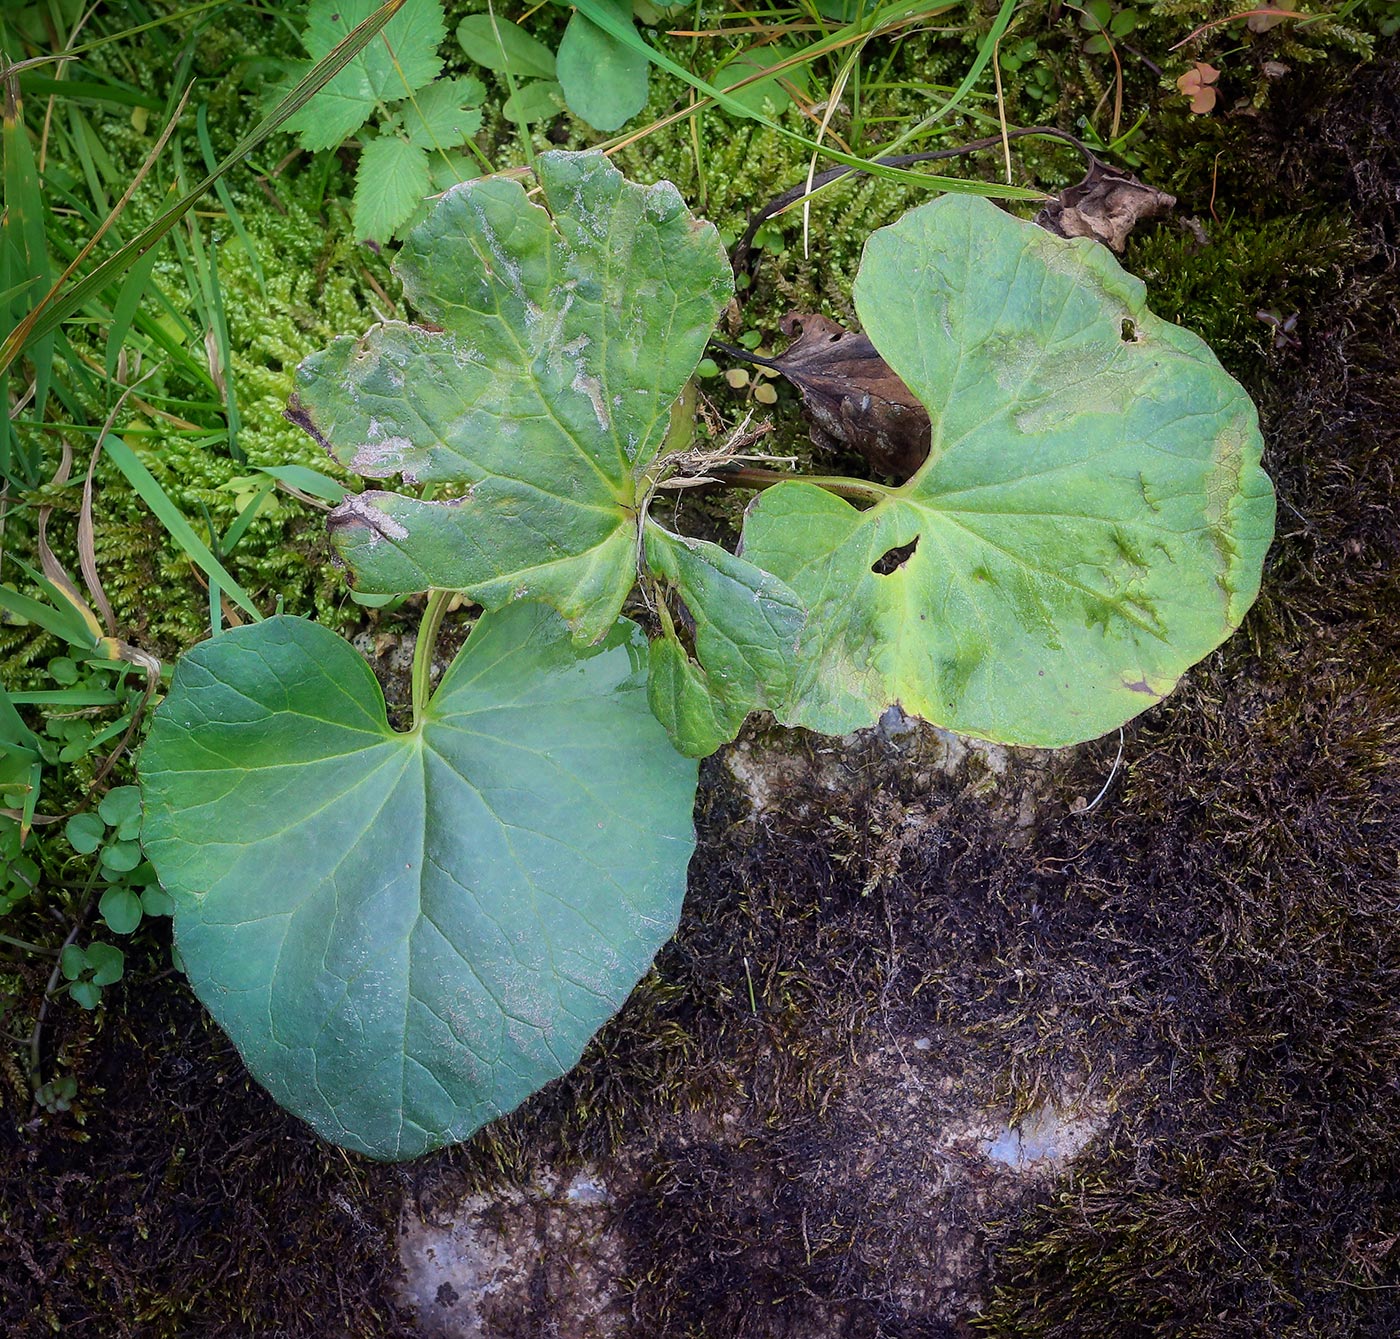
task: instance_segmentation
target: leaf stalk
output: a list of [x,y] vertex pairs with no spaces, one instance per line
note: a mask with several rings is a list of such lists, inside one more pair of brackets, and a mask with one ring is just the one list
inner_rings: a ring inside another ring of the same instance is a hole
[[845,499],[879,502],[893,495],[898,489],[872,481],[838,476],[816,476],[789,474],[750,466],[719,466],[710,471],[711,478],[723,486],[761,490],[783,482],[796,482],[812,484]]
[[427,605],[415,644],[411,675],[413,728],[418,729],[430,697],[433,654],[443,619],[455,592],[448,590],[434,589],[429,592]]

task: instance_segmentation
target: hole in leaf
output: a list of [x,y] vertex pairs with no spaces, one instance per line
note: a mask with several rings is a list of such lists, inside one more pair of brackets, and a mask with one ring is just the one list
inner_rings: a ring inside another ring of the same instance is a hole
[[903,566],[916,550],[918,543],[918,535],[910,543],[890,549],[873,564],[870,570],[877,575],[889,575]]
[[1137,328],[1136,324],[1133,320],[1125,318],[1122,322],[1121,327],[1121,340],[1124,342],[1137,342]]

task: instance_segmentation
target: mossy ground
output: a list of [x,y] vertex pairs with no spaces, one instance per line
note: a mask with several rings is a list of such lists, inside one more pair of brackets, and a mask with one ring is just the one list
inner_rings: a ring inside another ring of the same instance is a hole
[[[910,764],[873,733],[847,746],[753,727],[749,742],[796,756],[796,782],[757,818],[722,758],[706,764],[692,885],[681,933],[576,1071],[465,1147],[407,1168],[381,1168],[320,1144],[248,1080],[233,1050],[154,954],[91,1018],[67,1007],[51,1014],[48,1062],[80,1078],[73,1112],[35,1118],[17,1068],[0,1081],[0,1322],[8,1334],[383,1336],[413,1333],[393,1302],[393,1227],[401,1205],[529,1178],[541,1164],[624,1166],[630,1189],[619,1216],[637,1336],[926,1338],[970,1331],[925,1304],[930,1202],[919,1133],[892,1120],[858,1148],[851,1102],[870,1097],[868,1059],[892,1037],[934,1039],[930,1073],[953,1074],[982,1105],[1013,1110],[1092,1086],[1113,1112],[1106,1132],[1059,1182],[1029,1189],[996,1223],[975,1222],[986,1301],[975,1331],[996,1336],[1377,1339],[1400,1332],[1400,895],[1397,885],[1400,577],[1395,466],[1399,452],[1400,62],[1308,64],[1280,45],[1298,68],[1257,113],[1191,119],[1137,69],[1129,93],[1157,110],[1133,144],[1146,178],[1176,192],[1211,242],[1166,223],[1133,239],[1125,263],[1148,280],[1154,309],[1201,332],[1259,400],[1280,500],[1280,533],[1260,601],[1240,634],[1127,733],[1125,766],[1101,807],[1079,818],[1071,801],[1099,790],[1117,740],[1066,757],[1043,778],[1037,822],[1008,842],[1005,815],[978,789]],[[279,316],[247,343],[249,449],[278,464],[304,448],[276,417],[292,364],[331,334],[362,324],[381,274],[376,259],[328,244],[317,214],[293,199],[259,237],[291,257],[270,306]],[[128,615],[170,646],[197,635],[200,593],[113,482],[108,557]],[[830,207],[845,231],[820,262],[766,263],[746,318],[765,331],[787,305],[814,301],[840,317],[860,238],[909,202],[869,182]],[[783,149],[715,126],[706,132],[708,210],[733,222],[806,168]],[[247,581],[345,618],[311,527],[285,515],[248,549]],[[228,515],[233,462],[170,456],[169,480]],[[556,1319],[545,1290],[524,1298],[501,1334],[547,1335]],[[1103,68],[1046,41],[1058,78],[1089,90]],[[643,146],[627,166],[699,185],[683,151],[649,159]],[[1300,347],[1275,348],[1262,309],[1299,314]],[[233,264],[231,303],[250,314],[261,299]],[[842,769],[839,793],[811,783],[821,764]],[[191,594],[151,609],[152,585]],[[31,999],[47,971],[20,964]]]

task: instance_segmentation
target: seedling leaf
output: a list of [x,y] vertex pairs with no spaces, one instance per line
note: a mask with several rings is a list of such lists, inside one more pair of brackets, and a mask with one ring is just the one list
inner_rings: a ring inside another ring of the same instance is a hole
[[1253,405],[1198,338],[1147,311],[1144,288],[1098,242],[1058,239],[977,198],[946,195],[870,238],[855,287],[856,310],[877,350],[930,410],[933,436],[928,460],[908,483],[864,512],[808,483],[780,483],[753,502],[744,527],[744,556],[787,581],[810,610],[792,697],[778,719],[833,734],[873,723],[889,703],[956,731],[1016,743],[1051,746],[1093,738],[1121,724],[1169,692],[1182,672],[1230,635],[1256,596],[1275,511]]
[[557,116],[564,110],[563,89],[555,79],[545,80],[534,80],[520,84],[503,105],[503,115],[510,121],[521,124],[530,124]]
[[458,41],[467,57],[496,73],[509,72],[515,78],[531,78],[554,79],[556,70],[555,56],[548,48],[517,25],[504,19],[487,15],[473,15],[462,19],[457,30]]
[[364,660],[332,631],[290,616],[237,628],[199,646],[181,661],[140,760],[148,855],[174,904],[176,944],[196,991],[274,1097],[334,1142],[381,1159],[405,1159],[468,1136],[574,1064],[587,1040],[617,1009],[677,924],[693,837],[691,817],[698,768],[673,750],[645,704],[645,646],[634,624],[618,622],[600,646],[579,650],[556,615],[536,603],[519,603],[479,621],[413,731],[391,730],[380,689]]

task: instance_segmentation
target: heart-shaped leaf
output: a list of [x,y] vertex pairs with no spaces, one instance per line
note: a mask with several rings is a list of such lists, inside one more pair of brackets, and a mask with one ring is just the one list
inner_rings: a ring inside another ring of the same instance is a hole
[[377,491],[351,498],[331,515],[332,536],[362,590],[376,594],[439,588],[464,590],[490,609],[520,597],[540,598],[560,610],[583,641],[606,635],[635,579],[640,502],[668,427],[670,407],[698,363],[717,316],[732,292],[732,277],[715,229],[692,218],[669,182],[645,188],[628,182],[598,154],[546,153],[536,163],[545,208],[530,203],[521,184],[504,178],[469,182],[449,191],[409,238],[396,263],[407,295],[431,326],[386,322],[358,341],[344,338],[302,364],[290,413],[343,463],[364,475],[460,487],[464,495],[435,503]]
[[574,1064],[587,1040],[618,1008],[676,925],[693,838],[691,819],[697,769],[673,750],[645,704],[645,646],[635,625],[620,621],[601,645],[579,651],[558,616],[537,604],[522,603],[480,620],[413,731],[390,729],[380,688],[362,657],[328,629],[285,616],[233,630],[197,648],[182,660],[140,759],[147,853],[175,904],[176,943],[196,991],[274,1097],[332,1141],[385,1160],[407,1158],[468,1136]]
[[744,557],[785,580],[810,610],[793,695],[778,719],[835,734],[870,724],[890,704],[957,731],[1016,743],[1055,746],[1099,736],[1162,698],[1181,674],[1233,631],[1256,596],[1275,517],[1272,486],[1260,467],[1261,442],[1253,405],[1198,338],[1146,311],[1144,287],[1095,241],[1058,239],[978,198],[953,194],[916,209],[870,238],[855,287],[856,309],[875,348],[931,412],[931,451],[916,476],[863,511],[807,483],[780,483],[753,502],[744,526]]

